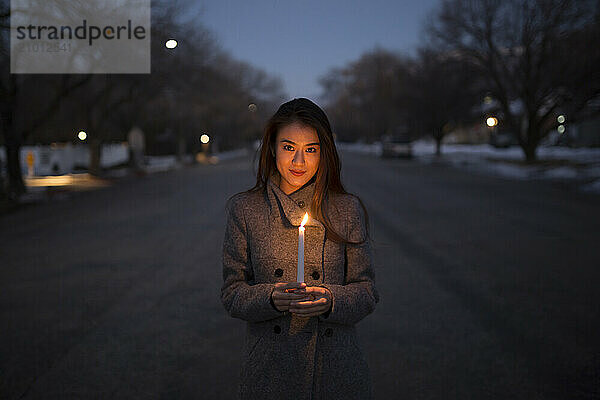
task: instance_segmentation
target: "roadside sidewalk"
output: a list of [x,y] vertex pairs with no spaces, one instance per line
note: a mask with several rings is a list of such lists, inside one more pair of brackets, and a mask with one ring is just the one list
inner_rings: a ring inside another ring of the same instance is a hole
[[101,176],[95,176],[85,172],[51,176],[43,176],[23,177],[28,192],[20,196],[18,203],[0,199],[0,215],[8,213],[25,206],[52,201],[69,199],[72,193],[96,190],[111,186],[126,179],[135,179],[154,174],[176,170],[188,167],[216,164],[221,161],[247,156],[247,149],[239,149],[231,151],[224,152],[208,157],[199,157],[195,163],[189,154],[180,163],[174,155],[164,156],[146,156],[144,168],[137,171],[128,166],[106,169]]

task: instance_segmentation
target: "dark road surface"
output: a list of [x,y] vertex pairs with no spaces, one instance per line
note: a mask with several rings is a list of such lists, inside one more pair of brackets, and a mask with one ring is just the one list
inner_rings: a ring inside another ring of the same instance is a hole
[[[451,167],[344,154],[343,178],[348,190],[360,195],[369,212],[374,243],[376,283],[381,299],[375,311],[356,326],[371,370],[375,399],[600,399],[600,196],[582,194],[546,183],[524,182],[471,174]],[[224,204],[229,195],[250,187],[254,180],[248,160],[236,160],[213,166],[200,166],[122,181],[111,187],[25,208],[0,218],[0,399],[65,399],[96,398],[119,399],[235,399],[246,323],[229,317],[220,302],[222,239],[225,219]]]

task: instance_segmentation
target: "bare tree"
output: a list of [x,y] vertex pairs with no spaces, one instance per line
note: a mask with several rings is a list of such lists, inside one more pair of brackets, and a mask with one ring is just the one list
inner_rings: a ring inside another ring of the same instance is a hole
[[[219,138],[220,145],[225,147],[238,146],[252,138],[258,138],[264,113],[272,103],[278,103],[283,97],[282,85],[281,81],[246,63],[236,60],[217,46],[213,35],[194,20],[184,23],[173,24],[176,18],[169,23],[169,13],[159,23],[153,43],[161,43],[153,51],[153,79],[159,95],[151,97],[146,105],[149,110],[163,110],[163,112],[150,112],[149,118],[153,119],[153,125],[173,133],[177,141],[182,144],[178,147],[182,152],[187,145],[193,151],[198,145],[198,139],[202,133],[207,133],[213,138]],[[170,37],[179,38],[177,47],[171,50],[164,48],[164,41]],[[248,108],[249,104],[255,104],[255,112],[250,112]],[[169,120],[157,121],[165,112]]]
[[[10,73],[9,25],[10,11],[9,1],[0,1],[0,8],[0,81],[0,131],[6,151],[6,158],[8,177],[7,194],[9,199],[16,201],[26,190],[22,177],[20,166],[20,149],[22,145],[32,133],[44,126],[58,110],[61,100],[79,87],[86,83],[89,77],[78,75],[17,75]],[[42,101],[43,105],[36,107],[33,101]]]
[[432,136],[436,143],[436,155],[441,155],[441,146],[443,139],[447,134],[460,125],[473,119],[472,111],[481,97],[480,93],[480,81],[474,68],[469,64],[465,64],[459,55],[451,53],[439,53],[429,48],[421,48],[417,57],[414,61],[410,70],[410,78],[405,88],[406,104],[410,125],[416,136]]
[[403,86],[408,75],[406,61],[399,55],[390,51],[379,48],[364,54],[356,61],[344,67],[333,69],[320,79],[320,83],[325,101],[337,134],[344,139],[352,139],[365,138],[370,141],[379,139],[382,135],[393,134],[406,123],[405,106],[403,102]]
[[[502,109],[502,120],[517,136],[527,161],[533,161],[536,157],[536,150],[541,140],[549,133],[556,110],[582,94],[587,98],[579,100],[582,104],[599,93],[597,74],[591,77],[588,69],[579,67],[573,59],[580,57],[598,59],[597,35],[580,35],[581,32],[597,31],[597,11],[594,1],[580,0],[443,0],[440,10],[435,15],[428,29],[433,43],[443,52],[455,51],[478,67],[487,80],[489,91]],[[565,45],[577,37],[578,52],[566,51]]]
[[[8,57],[3,58],[4,62],[0,62],[0,131],[6,151],[6,165],[8,176],[7,194],[9,199],[17,200],[26,190],[21,174],[20,161],[20,149],[23,144],[32,133],[42,128],[53,116],[57,111],[63,98],[85,83],[90,77],[73,75],[55,76],[40,75],[34,76],[19,76],[9,73]],[[36,102],[43,101],[43,105],[39,107],[31,106]],[[5,47],[0,45],[0,53],[8,51]],[[6,31],[0,30],[0,36],[4,35]],[[4,38],[0,38],[0,41],[4,43]],[[40,87],[46,90],[40,91]],[[37,92],[37,96],[31,95]]]
[[[20,168],[19,154],[21,145],[32,142],[49,142],[57,140],[77,140],[64,134],[83,127],[88,132],[91,155],[90,172],[100,173],[101,144],[110,139],[124,139],[127,132],[135,123],[151,136],[161,130],[173,130],[182,153],[187,145],[196,143],[201,133],[206,132],[223,138],[222,143],[233,145],[258,136],[262,119],[273,104],[279,103],[284,96],[281,81],[248,64],[235,60],[219,48],[213,35],[203,27],[198,18],[191,18],[189,12],[190,1],[154,1],[152,5],[152,73],[144,75],[16,75],[10,73],[8,40],[10,11],[7,0],[0,0],[0,116],[1,142],[7,150],[9,189],[15,199],[25,191]],[[173,37],[180,43],[175,49],[166,49],[165,42]],[[254,104],[253,112],[249,111],[248,104]]]

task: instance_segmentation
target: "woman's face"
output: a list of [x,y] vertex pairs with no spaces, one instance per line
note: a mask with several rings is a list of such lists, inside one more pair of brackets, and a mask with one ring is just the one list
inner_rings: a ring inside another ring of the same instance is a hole
[[284,193],[289,194],[297,190],[305,184],[314,176],[318,169],[320,157],[320,145],[317,133],[314,128],[296,123],[293,123],[280,129],[277,135],[275,146],[275,155],[277,168],[281,176],[280,187]]

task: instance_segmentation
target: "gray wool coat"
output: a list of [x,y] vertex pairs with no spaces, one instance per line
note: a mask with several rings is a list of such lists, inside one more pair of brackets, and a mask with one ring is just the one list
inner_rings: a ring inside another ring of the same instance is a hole
[[[285,399],[292,398],[302,400],[368,399],[372,397],[370,372],[356,337],[355,324],[371,313],[379,299],[375,284],[370,245],[368,241],[360,245],[336,243],[326,239],[324,226],[317,220],[309,219],[305,232],[305,281],[308,286],[320,286],[328,288],[333,296],[332,308],[326,313],[315,317],[301,317],[277,310],[270,298],[276,282],[296,282],[297,267],[298,226],[309,207],[314,189],[314,182],[287,196],[278,186],[279,175],[270,179],[264,192],[240,193],[232,197],[227,207],[227,222],[223,250],[223,285],[221,291],[221,300],[228,313],[233,317],[247,321],[242,367],[240,373],[239,395],[241,399]],[[329,200],[329,216],[336,231],[353,241],[360,241],[366,237],[364,215],[357,199],[351,195],[337,195]]]

